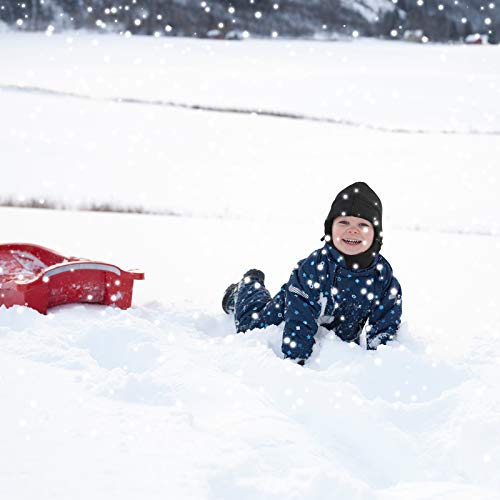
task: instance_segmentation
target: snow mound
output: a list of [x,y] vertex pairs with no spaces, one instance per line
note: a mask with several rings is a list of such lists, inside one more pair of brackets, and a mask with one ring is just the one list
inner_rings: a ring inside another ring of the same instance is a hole
[[[494,498],[488,489],[500,487],[494,463],[499,453],[500,398],[493,386],[492,367],[483,361],[478,370],[459,363],[453,365],[427,351],[403,325],[399,340],[372,353],[345,343],[326,331],[318,333],[318,346],[305,369],[280,357],[281,326],[236,335],[230,318],[175,309],[154,302],[126,311],[92,305],[77,305],[54,309],[47,317],[22,307],[0,310],[0,340],[2,365],[22,366],[17,371],[3,371],[0,395],[6,406],[2,418],[13,421],[26,411],[26,402],[7,389],[10,377],[22,378],[19,395],[36,391],[36,401],[31,409],[32,418],[24,418],[14,429],[2,425],[0,437],[10,452],[28,435],[35,464],[43,469],[44,446],[41,431],[56,435],[61,424],[66,435],[54,459],[57,465],[69,448],[77,463],[90,453],[101,453],[110,446],[130,448],[127,436],[134,435],[132,449],[155,471],[166,460],[170,465],[162,481],[184,498],[294,498],[305,495],[311,498],[416,498],[464,498],[470,493],[475,498]],[[86,408],[74,422],[54,418],[82,405]],[[85,417],[93,426],[85,438],[77,431]],[[138,479],[144,492],[156,497],[144,474]],[[187,471],[198,480],[186,486],[179,471]],[[130,464],[115,472],[127,483]],[[20,472],[8,481],[22,490],[22,477]],[[44,422],[36,411],[46,404],[49,416]],[[98,476],[99,462],[89,468]],[[413,484],[425,478],[426,483],[417,488]],[[168,435],[168,450],[162,443]]]

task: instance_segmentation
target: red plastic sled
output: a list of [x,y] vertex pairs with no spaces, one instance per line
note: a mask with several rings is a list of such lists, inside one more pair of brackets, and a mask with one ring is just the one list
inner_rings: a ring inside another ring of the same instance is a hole
[[73,257],[67,258],[53,251],[38,245],[13,243],[15,244],[0,244],[0,306],[24,305],[46,314],[49,307],[70,303],[92,303],[116,306],[125,310],[131,306],[134,280],[144,280],[144,273],[137,271],[125,271],[114,265]]

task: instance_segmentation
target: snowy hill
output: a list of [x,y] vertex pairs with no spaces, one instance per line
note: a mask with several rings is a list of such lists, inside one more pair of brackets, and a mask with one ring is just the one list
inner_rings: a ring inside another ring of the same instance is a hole
[[[0,498],[16,499],[249,499],[497,500],[500,489],[499,311],[495,285],[500,278],[494,259],[500,249],[496,159],[498,155],[498,51],[493,47],[435,47],[364,41],[335,44],[335,49],[311,42],[250,41],[236,46],[224,42],[175,39],[0,34],[0,58],[8,62],[0,77],[0,133],[1,197],[20,204],[33,198],[71,209],[90,202],[168,212],[164,216],[0,208],[2,241],[33,241],[68,254],[114,262],[124,268],[142,267],[147,280],[136,284],[133,309],[123,311],[92,305],[63,306],[44,317],[27,308],[0,309]],[[384,254],[402,285],[404,317],[398,340],[372,353],[342,342],[326,331],[319,331],[317,349],[304,368],[281,359],[281,326],[235,336],[232,321],[219,310],[222,290],[250,267],[262,268],[273,293],[286,281],[294,264],[319,245],[323,220],[337,189],[354,180],[367,180],[384,201]],[[302,115],[293,119],[259,115],[255,110]],[[417,82],[411,78],[416,63],[423,75]]]

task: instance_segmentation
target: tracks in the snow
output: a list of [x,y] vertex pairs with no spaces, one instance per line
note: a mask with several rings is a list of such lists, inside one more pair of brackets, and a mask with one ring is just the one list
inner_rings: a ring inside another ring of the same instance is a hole
[[7,84],[0,84],[0,91],[20,92],[59,97],[68,97],[96,101],[155,106],[159,106],[199,111],[277,118],[331,124],[384,133],[429,135],[433,134],[444,135],[467,135],[496,136],[500,135],[500,130],[488,130],[470,129],[466,130],[450,129],[431,129],[391,127],[360,122],[343,118],[327,117],[258,108],[215,106],[203,104],[187,103],[157,99],[143,99],[127,97],[100,97],[72,92],[45,88],[41,87]]

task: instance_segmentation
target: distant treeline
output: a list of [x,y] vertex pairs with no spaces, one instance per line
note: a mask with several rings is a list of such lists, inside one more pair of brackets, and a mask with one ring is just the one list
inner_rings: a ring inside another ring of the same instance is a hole
[[0,0],[0,21],[16,29],[29,31],[71,29],[85,29],[160,36],[225,36],[231,32],[263,37],[301,37],[322,36],[326,38],[338,35],[401,38],[406,31],[421,30],[427,39],[436,41],[457,40],[473,33],[489,34],[492,40],[500,29],[500,7],[495,5],[496,0],[360,0],[129,0]]

